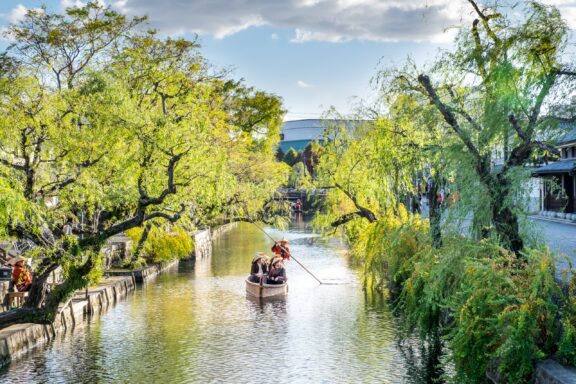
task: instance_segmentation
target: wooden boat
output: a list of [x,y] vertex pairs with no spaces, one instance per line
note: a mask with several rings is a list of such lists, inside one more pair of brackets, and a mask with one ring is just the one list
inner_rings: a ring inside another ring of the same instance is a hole
[[261,285],[257,283],[252,282],[246,279],[246,292],[250,295],[256,297],[264,298],[273,297],[279,296],[287,294],[288,290],[288,284],[286,283],[280,285],[266,284]]

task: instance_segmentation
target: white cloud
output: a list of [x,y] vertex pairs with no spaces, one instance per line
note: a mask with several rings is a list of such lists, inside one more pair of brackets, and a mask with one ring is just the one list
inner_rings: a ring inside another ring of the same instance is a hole
[[23,20],[26,15],[28,10],[24,5],[20,4],[18,4],[9,14],[7,18],[10,23],[17,23],[22,20]]
[[[11,10],[9,14],[5,18],[11,23],[15,24],[23,20],[25,17],[29,9],[25,6],[21,4],[18,4],[15,8]],[[40,8],[34,8],[30,9],[38,12],[42,12],[44,11]]]
[[[298,42],[318,41],[341,42],[353,40],[380,41],[428,41],[441,39],[445,28],[458,23],[460,15],[453,11],[454,3],[461,4],[467,0],[284,0],[280,1],[258,0],[197,0],[193,1],[171,0],[106,0],[113,8],[130,15],[148,15],[151,25],[169,34],[189,32],[212,35],[218,38],[224,38],[249,28],[267,25],[279,28],[293,29],[295,33],[291,41]],[[70,3],[78,0],[61,0]]]
[[[173,0],[105,0],[108,5],[123,13],[136,16],[148,15],[151,25],[168,34],[182,34],[188,32],[211,35],[221,39],[250,28],[266,25],[274,27],[294,30],[295,33],[291,41],[300,43],[313,41],[342,42],[353,40],[376,41],[422,41],[443,42],[452,41],[454,30],[445,34],[446,29],[468,21],[473,15],[467,0],[284,0],[280,1],[258,0],[197,0],[193,1]],[[548,3],[558,5],[572,27],[576,27],[576,0],[544,0]],[[82,4],[82,0],[61,0],[62,4],[74,5]]]
[[271,39],[273,40],[277,40],[279,39],[279,35],[276,33],[272,33],[271,35]]
[[60,5],[61,3],[62,8],[71,8],[75,7],[80,8],[85,6],[86,4],[80,0],[61,0]]
[[298,80],[297,83],[298,87],[305,88],[311,88],[312,86],[312,85],[301,80]]
[[[217,39],[221,39],[239,32],[254,26],[261,26],[267,24],[260,16],[256,15],[257,16],[249,16],[235,25],[222,26],[216,29],[213,33]],[[201,33],[200,29],[198,32]]]
[[337,33],[313,32],[313,31],[302,30],[297,27],[294,38],[289,41],[297,43],[303,43],[313,41],[323,41],[336,43],[352,40],[349,38]]

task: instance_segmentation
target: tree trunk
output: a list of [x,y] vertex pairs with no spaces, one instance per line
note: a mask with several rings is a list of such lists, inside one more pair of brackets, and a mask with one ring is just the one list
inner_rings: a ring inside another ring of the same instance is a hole
[[45,302],[48,295],[48,287],[47,282],[48,276],[39,278],[34,277],[31,287],[28,293],[28,297],[22,307],[29,308],[41,308]]
[[520,252],[523,247],[523,241],[520,235],[518,217],[511,209],[510,207],[504,206],[504,202],[509,200],[511,193],[509,181],[504,174],[499,174],[496,179],[498,181],[492,186],[491,191],[493,197],[492,204],[492,213],[494,226],[500,242],[503,246],[515,253],[518,258],[521,257]]
[[151,229],[152,225],[149,223],[147,223],[144,228],[143,232],[133,253],[132,257],[132,261],[136,261],[139,257],[144,247],[144,245],[147,239]]
[[432,178],[432,182],[428,190],[429,210],[430,228],[430,232],[432,239],[432,245],[436,248],[442,247],[441,221],[442,209],[440,203],[437,198],[439,190],[439,184],[440,176],[435,176],[437,177]]
[[496,231],[500,239],[501,244],[515,253],[518,258],[521,257],[520,252],[523,247],[523,241],[520,235],[519,230],[518,217],[508,207],[502,208],[500,204],[495,204],[493,210],[493,218]]

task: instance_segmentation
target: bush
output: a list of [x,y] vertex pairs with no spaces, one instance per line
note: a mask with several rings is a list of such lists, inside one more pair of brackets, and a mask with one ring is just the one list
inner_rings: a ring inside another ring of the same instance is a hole
[[291,147],[285,154],[282,160],[285,163],[292,167],[293,166],[299,161],[299,155],[297,151],[293,148]]
[[194,251],[194,244],[190,235],[181,228],[175,227],[169,232],[153,227],[150,232],[144,247],[144,256],[147,262],[156,263],[174,260],[189,256]]
[[403,323],[409,331],[418,330],[424,339],[439,332],[452,353],[450,357],[455,369],[453,380],[458,383],[484,383],[487,370],[493,367],[505,383],[524,383],[531,379],[535,361],[555,354],[566,363],[576,364],[576,305],[574,276],[569,290],[563,289],[562,284],[555,279],[555,258],[548,249],[528,248],[524,250],[524,259],[517,258],[515,254],[490,241],[476,241],[460,237],[447,237],[442,248],[433,248],[430,243],[427,224],[417,215],[412,215],[401,208],[398,215],[388,215],[366,227],[364,233],[357,236],[353,245],[353,253],[356,258],[364,258],[366,288],[389,288],[397,309],[401,313]]

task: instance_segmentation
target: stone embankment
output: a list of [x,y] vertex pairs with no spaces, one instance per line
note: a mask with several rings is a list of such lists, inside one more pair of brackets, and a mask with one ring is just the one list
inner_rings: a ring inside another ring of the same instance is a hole
[[0,367],[5,365],[25,354],[29,351],[52,340],[59,334],[74,327],[82,322],[86,321],[91,315],[101,314],[120,300],[124,298],[130,293],[134,291],[138,282],[145,282],[153,278],[163,271],[177,267],[178,259],[171,262],[152,266],[133,271],[109,271],[98,285],[81,291],[77,291],[73,297],[68,302],[61,304],[54,323],[50,324],[36,324],[28,323],[12,325],[0,330]]
[[104,275],[111,276],[133,276],[136,283],[144,283],[153,278],[157,276],[161,272],[175,268],[178,266],[179,262],[177,259],[172,261],[158,264],[133,270],[126,270],[114,269],[106,271]]
[[[50,324],[38,324],[26,323],[13,325],[0,330],[0,367],[22,356],[34,348],[49,342],[59,334],[87,320],[91,315],[100,314],[135,290],[137,283],[141,283],[151,280],[160,273],[178,266],[179,260],[169,262],[129,271],[123,270],[110,270],[105,273],[105,277],[97,286],[79,291],[66,303],[61,304],[54,323]],[[227,231],[235,227],[238,223],[232,223],[220,227],[212,231],[208,229],[194,233],[195,251],[192,257],[198,259],[206,259],[210,257],[212,252],[212,239],[216,238]]]
[[55,320],[53,324],[34,324],[30,323],[16,324],[0,330],[0,367],[21,356],[33,348],[54,339],[56,335],[86,320],[88,316],[97,313],[101,313],[135,289],[135,280],[131,275],[121,277],[107,277],[97,286],[84,291],[78,291],[71,300],[61,305]]

